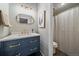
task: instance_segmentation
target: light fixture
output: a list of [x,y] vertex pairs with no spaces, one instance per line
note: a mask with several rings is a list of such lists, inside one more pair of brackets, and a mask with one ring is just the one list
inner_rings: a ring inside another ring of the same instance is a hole
[[28,6],[24,6],[22,3],[21,7],[24,7],[26,9],[31,10],[32,8]]
[[61,5],[65,5],[65,3],[61,3]]

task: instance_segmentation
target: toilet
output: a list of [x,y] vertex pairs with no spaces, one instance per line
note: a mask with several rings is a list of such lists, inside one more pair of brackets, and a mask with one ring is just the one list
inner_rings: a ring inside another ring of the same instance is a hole
[[53,54],[57,53],[56,52],[56,48],[58,47],[58,44],[55,42],[53,42]]

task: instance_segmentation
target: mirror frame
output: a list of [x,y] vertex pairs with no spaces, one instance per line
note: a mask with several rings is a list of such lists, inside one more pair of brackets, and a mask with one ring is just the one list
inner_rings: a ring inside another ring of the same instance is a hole
[[[18,14],[16,17],[16,21],[21,24],[33,24],[35,22],[33,17],[29,15],[25,14]],[[27,19],[28,19],[28,22],[29,22],[29,19],[33,21],[31,22],[33,23],[24,23],[22,22],[23,23],[19,22],[21,17],[22,19],[23,17]]]

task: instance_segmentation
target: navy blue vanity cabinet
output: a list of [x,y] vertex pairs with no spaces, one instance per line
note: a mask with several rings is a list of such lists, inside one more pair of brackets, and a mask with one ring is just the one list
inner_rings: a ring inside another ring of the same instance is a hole
[[20,40],[19,39],[15,39],[17,40],[5,41],[3,43],[3,51],[4,49],[3,53],[4,51],[4,56],[15,56],[20,54]]
[[32,37],[21,39],[21,47],[20,45],[21,49],[20,47],[21,55],[21,56],[25,56],[29,55],[33,53],[39,52],[40,50],[40,36],[35,36],[37,37]]
[[5,41],[1,41],[0,44],[0,55],[3,56],[24,56],[31,55],[33,53],[39,52],[40,50],[40,36],[37,36],[33,37],[29,37],[17,39]]
[[5,55],[3,53],[3,42],[0,42],[0,56],[1,56]]

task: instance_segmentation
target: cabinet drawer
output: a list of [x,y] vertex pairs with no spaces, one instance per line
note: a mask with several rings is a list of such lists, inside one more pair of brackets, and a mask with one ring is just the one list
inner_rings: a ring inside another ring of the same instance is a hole
[[36,47],[34,46],[39,47],[40,45],[40,38],[38,37],[32,37],[31,39],[30,37],[29,43],[31,47]]
[[11,51],[7,50],[9,51],[5,50],[4,55],[7,56],[15,56],[19,55],[20,51],[17,49],[13,50],[9,50]]
[[30,37],[32,38],[27,38],[21,39],[20,43],[22,46],[23,47],[27,47],[36,46],[40,45],[40,38],[38,37]]
[[5,46],[4,49],[6,51],[10,51],[17,50],[18,49],[19,51],[20,47],[20,44],[15,44],[17,45],[13,45]]
[[40,47],[38,46],[34,46],[36,47],[31,47],[29,50],[30,53],[34,53],[40,51]]
[[34,44],[40,42],[38,39],[30,38],[29,43],[30,44]]
[[21,41],[19,40],[11,40],[9,41],[4,41],[3,44],[5,46],[16,45]]
[[21,52],[21,56],[26,56],[36,52],[40,51],[40,48],[38,47],[28,47],[23,49],[19,52]]
[[21,39],[21,42],[23,42],[27,41],[27,43],[35,43],[40,41],[40,37],[39,36],[35,37],[25,38]]
[[29,47],[25,48],[21,48],[20,50],[21,56],[26,56],[30,54],[29,49]]
[[6,56],[13,56],[19,53],[20,45],[19,40],[13,40],[11,41],[4,41],[3,44],[4,48],[3,46],[4,54]]
[[35,44],[39,45],[40,41],[40,37],[38,36],[36,37],[32,37],[28,38],[28,44],[33,45],[37,45]]
[[11,41],[7,41],[3,42],[4,49],[5,48],[11,49],[16,48],[20,46],[20,44],[19,40],[13,40]]

